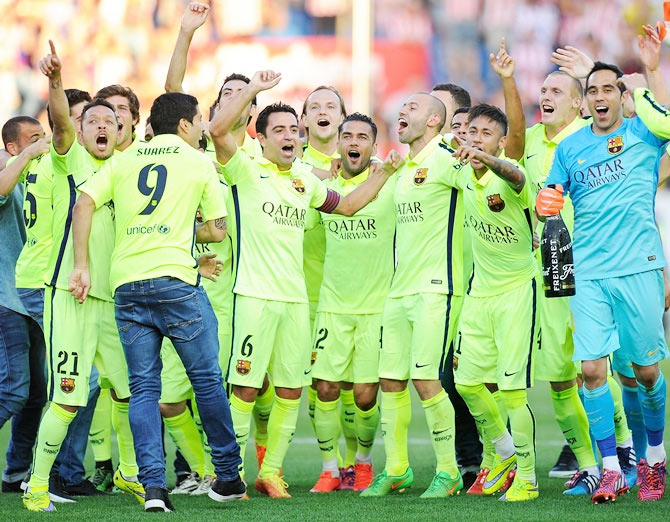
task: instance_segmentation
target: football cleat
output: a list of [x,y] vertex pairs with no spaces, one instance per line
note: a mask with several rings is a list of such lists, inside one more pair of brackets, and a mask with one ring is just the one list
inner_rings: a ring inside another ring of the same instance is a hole
[[636,455],[634,450],[631,446],[626,448],[616,447],[617,455],[622,472],[625,475],[626,483],[632,487],[637,483],[637,472]]
[[489,471],[489,468],[482,468],[479,472],[476,479],[472,485],[467,491],[467,494],[482,495],[483,493],[482,489]]
[[508,481],[510,473],[516,468],[516,455],[514,454],[504,460],[501,460],[499,455],[496,456],[493,466],[487,476],[484,484],[482,488],[482,493],[486,495],[492,494],[503,488]]
[[532,483],[517,476],[516,476],[508,490],[499,498],[500,501],[511,502],[519,502],[531,500],[538,498],[539,494],[539,490],[537,485]]
[[667,472],[666,467],[666,462],[665,460],[654,465],[653,467],[644,462],[645,468],[642,477],[641,483],[638,492],[638,499],[642,501],[655,501],[659,500],[663,497],[665,489]]
[[414,478],[412,469],[408,468],[404,474],[399,476],[391,476],[387,474],[386,470],[374,477],[369,487],[360,493],[362,497],[380,497],[385,496],[391,493],[403,493],[412,486]]
[[194,496],[207,495],[215,479],[215,477],[207,475],[202,479],[200,481],[197,488],[190,493],[190,495]]
[[573,477],[575,473],[577,473],[579,468],[577,460],[569,445],[565,444],[553,468],[549,472],[549,478],[568,478]]
[[138,480],[132,481],[128,480],[124,477],[119,469],[117,469],[113,478],[115,486],[121,491],[129,494],[135,498],[141,506],[145,504],[145,491],[143,486]]
[[259,476],[256,480],[255,485],[256,489],[262,494],[266,495],[271,498],[291,498],[291,495],[286,491],[289,486],[288,485],[279,474],[275,474],[264,477]]
[[361,492],[369,487],[374,477],[373,468],[372,464],[362,463],[355,463],[354,473],[355,477],[353,490],[356,491]]
[[315,493],[327,493],[335,491],[340,489],[342,485],[342,481],[340,477],[334,477],[330,471],[323,471],[320,476],[316,483],[310,490],[310,492]]
[[170,492],[172,494],[192,494],[196,490],[197,490],[201,482],[199,475],[195,472],[193,472]]
[[600,479],[598,476],[588,473],[588,471],[578,471],[566,485],[567,489],[562,494],[572,496],[587,495],[592,495],[596,488],[598,487]]
[[434,477],[429,486],[419,498],[446,498],[451,496],[458,495],[463,488],[463,481],[460,472],[453,478],[445,472],[439,472]]
[[616,501],[618,495],[624,495],[629,489],[624,475],[617,471],[607,469],[603,469],[603,474],[598,486],[592,495],[592,501],[597,504],[613,502]]
[[28,490],[22,497],[23,504],[30,511],[38,512],[42,511],[51,512],[56,511],[55,507],[50,498],[48,490],[46,488],[42,490],[33,492],[34,491]]
[[112,490],[113,484],[113,470],[110,470],[105,467],[96,467],[93,476],[89,479],[95,486],[99,491],[104,492],[108,492]]
[[355,469],[353,465],[348,467],[340,469],[341,485],[340,489],[345,490],[354,490],[355,478]]

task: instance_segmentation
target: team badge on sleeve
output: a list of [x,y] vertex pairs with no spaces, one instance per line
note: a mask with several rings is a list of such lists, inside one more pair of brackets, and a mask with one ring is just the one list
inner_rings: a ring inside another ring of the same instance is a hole
[[75,380],[72,378],[61,378],[60,389],[65,393],[72,393],[75,389]]
[[305,193],[305,187],[303,183],[300,179],[296,178],[292,180],[292,185],[293,187],[298,193],[303,194]]
[[418,168],[414,176],[414,181],[415,185],[420,185],[424,183],[426,179],[427,175],[428,168]]
[[505,202],[501,199],[500,194],[494,194],[487,197],[488,205],[491,211],[498,212],[502,211],[505,207]]
[[247,375],[250,371],[251,366],[251,362],[250,361],[242,360],[238,360],[237,362],[236,369],[237,373],[241,375]]
[[616,136],[608,139],[607,144],[607,148],[609,153],[614,154],[621,152],[624,147],[623,138],[622,136]]

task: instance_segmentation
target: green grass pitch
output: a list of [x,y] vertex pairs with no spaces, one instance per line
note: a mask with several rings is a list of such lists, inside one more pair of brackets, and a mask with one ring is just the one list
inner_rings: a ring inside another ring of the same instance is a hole
[[[255,454],[251,442],[246,459],[251,498],[249,502],[218,504],[205,497],[172,496],[177,512],[163,515],[170,520],[198,521],[203,520],[257,521],[382,520],[386,522],[398,520],[459,520],[465,522],[480,520],[530,521],[549,520],[557,522],[604,520],[667,520],[670,512],[670,492],[659,502],[646,504],[638,501],[634,492],[620,499],[613,505],[593,505],[585,497],[567,498],[562,495],[563,480],[547,478],[547,472],[554,462],[562,446],[561,433],[555,422],[547,383],[537,383],[529,396],[537,421],[537,465],[541,498],[527,503],[507,504],[497,501],[497,497],[476,497],[463,494],[446,500],[421,500],[417,498],[429,484],[434,470],[434,459],[423,412],[414,393],[413,418],[410,428],[410,459],[415,475],[415,485],[405,493],[378,499],[364,499],[352,492],[338,492],[322,495],[308,493],[320,473],[319,453],[312,436],[304,399],[296,436],[285,461],[284,472],[293,498],[288,500],[272,500],[259,496],[253,487],[256,473]],[[56,513],[28,513],[22,505],[19,494],[0,494],[0,521],[47,519],[55,521],[126,521],[161,515],[145,514],[134,500],[125,495],[81,499],[77,504],[58,504]],[[383,442],[378,437],[374,450],[375,470],[380,471],[383,465]],[[3,466],[9,428],[7,424],[0,432],[1,462]],[[88,470],[94,466],[90,450],[86,462]],[[174,455],[172,443],[168,441],[168,455]],[[173,485],[174,477],[168,469],[168,483]],[[667,374],[670,364],[664,364]]]

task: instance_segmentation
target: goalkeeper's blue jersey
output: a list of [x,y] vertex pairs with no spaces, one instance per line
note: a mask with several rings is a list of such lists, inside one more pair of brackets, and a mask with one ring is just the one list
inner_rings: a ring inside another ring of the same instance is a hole
[[654,213],[654,206],[658,176],[658,165],[665,141],[653,135],[638,117],[624,120],[620,127],[608,135],[601,136],[594,134],[591,125],[584,127],[564,139],[558,146],[546,184],[562,185],[574,204],[574,220],[573,249],[576,280],[601,279],[629,275],[663,267],[665,262]]

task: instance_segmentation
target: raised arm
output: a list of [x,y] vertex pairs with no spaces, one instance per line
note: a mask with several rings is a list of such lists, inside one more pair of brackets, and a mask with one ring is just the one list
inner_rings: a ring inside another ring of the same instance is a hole
[[654,95],[655,99],[661,104],[666,104],[670,102],[661,70],[659,66],[660,53],[662,45],[655,28],[650,25],[645,25],[643,28],[645,32],[644,36],[638,34],[638,43],[640,59],[644,67],[649,88]]
[[196,30],[203,25],[207,18],[211,7],[205,3],[191,2],[187,7],[182,18],[180,29],[173,53],[171,59],[165,83],[165,92],[183,92],[183,88],[182,83],[185,75],[189,48],[193,36]]
[[621,84],[632,94],[635,104],[635,111],[637,115],[648,129],[656,136],[663,139],[670,139],[670,112],[656,101],[651,91],[647,88],[645,79],[641,74],[635,73],[622,76],[617,82]]
[[50,113],[53,123],[53,132],[52,141],[55,151],[61,155],[66,154],[69,150],[76,137],[76,132],[70,117],[70,113],[68,101],[62,84],[61,73],[62,65],[60,59],[57,55],[54,43],[50,39],[49,41],[51,52],[39,62],[39,67],[41,71],[49,80],[49,96],[48,100]]
[[473,147],[461,145],[458,150],[453,153],[453,156],[459,158],[462,163],[467,163],[472,160],[477,160],[487,166],[489,170],[508,183],[508,185],[518,193],[520,193],[524,187],[526,182],[526,176],[521,170],[511,163]]
[[585,53],[579,49],[571,46],[567,46],[564,48],[559,48],[552,53],[551,62],[558,66],[560,71],[564,72],[579,80],[584,80],[592,69],[594,65],[593,60]]
[[259,71],[254,74],[249,84],[219,109],[210,123],[209,131],[217,153],[217,160],[225,165],[235,153],[237,149],[237,145],[230,131],[244,110],[260,92],[271,88],[277,85],[281,79],[281,74],[273,71]]
[[0,171],[0,196],[8,196],[12,191],[18,182],[22,173],[30,161],[42,154],[48,153],[49,149],[50,137],[45,137],[35,142],[23,150],[10,164]]
[[505,45],[505,39],[502,37],[499,51],[495,56],[491,53],[489,57],[491,65],[494,70],[501,78],[505,103],[505,112],[509,121],[509,128],[505,150],[505,155],[513,159],[520,160],[523,155],[525,146],[525,140],[526,122],[522,104],[514,77],[514,71],[515,63],[511,56],[507,53]]

